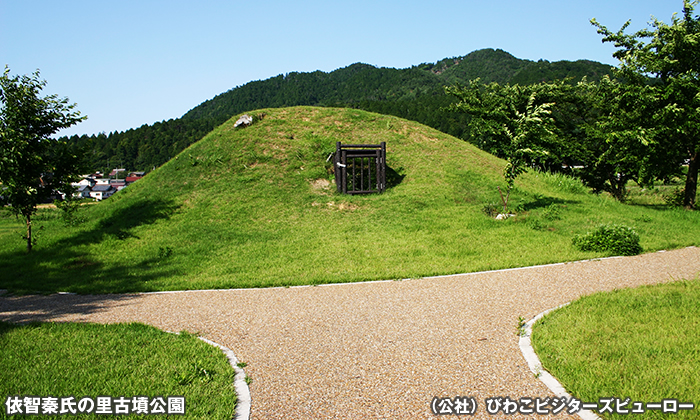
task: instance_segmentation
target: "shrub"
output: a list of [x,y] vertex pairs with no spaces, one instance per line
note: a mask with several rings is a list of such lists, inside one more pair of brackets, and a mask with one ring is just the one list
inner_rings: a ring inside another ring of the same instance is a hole
[[550,185],[562,192],[577,194],[586,194],[589,190],[579,178],[559,173],[542,172],[541,175],[546,182]]
[[86,221],[86,218],[83,216],[78,216],[78,211],[80,207],[80,201],[78,200],[68,198],[64,200],[54,200],[54,204],[61,212],[61,217],[66,227],[72,226],[76,226]]
[[596,230],[585,235],[578,235],[573,238],[573,245],[582,251],[586,251],[607,252],[613,255],[622,255],[627,256],[640,254],[643,250],[639,243],[639,236],[632,228],[621,225],[608,224],[599,226]]
[[542,211],[542,216],[546,219],[551,221],[555,220],[559,220],[561,219],[560,212],[560,208],[558,205],[554,204],[550,204],[549,206],[545,207]]
[[663,194],[664,203],[670,206],[679,207],[683,206],[683,204],[685,193],[685,189],[675,188],[670,193]]
[[493,203],[487,203],[489,204],[485,204],[482,208],[482,212],[486,215],[490,217],[495,217],[500,212],[501,208],[495,204]]

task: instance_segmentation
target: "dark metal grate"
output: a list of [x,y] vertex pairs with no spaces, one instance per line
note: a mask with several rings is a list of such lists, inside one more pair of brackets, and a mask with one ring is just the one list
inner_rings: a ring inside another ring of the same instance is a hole
[[336,183],[338,191],[347,194],[359,194],[382,193],[386,188],[386,142],[376,145],[361,144],[357,145],[349,144],[344,145],[338,141],[334,160],[335,166]]

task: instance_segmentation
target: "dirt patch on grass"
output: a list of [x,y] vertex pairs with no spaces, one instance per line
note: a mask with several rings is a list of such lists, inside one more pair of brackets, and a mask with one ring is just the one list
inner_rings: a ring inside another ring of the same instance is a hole
[[359,209],[359,206],[355,204],[342,202],[340,203],[330,202],[326,205],[331,209],[336,209],[340,211],[346,211],[344,210],[353,211]]
[[322,193],[322,194],[330,191],[331,189],[331,185],[332,185],[330,181],[326,179],[320,178],[321,179],[317,179],[310,181],[310,185],[313,191],[318,193]]

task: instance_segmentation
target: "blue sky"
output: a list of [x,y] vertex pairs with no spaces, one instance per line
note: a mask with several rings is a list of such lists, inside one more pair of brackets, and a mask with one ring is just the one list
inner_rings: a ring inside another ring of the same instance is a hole
[[589,20],[594,18],[615,32],[630,18],[633,31],[646,27],[652,15],[667,23],[682,7],[682,0],[536,0],[498,1],[448,0],[436,2],[386,0],[320,1],[272,1],[89,0],[0,0],[0,64],[9,66],[12,74],[29,74],[38,69],[48,84],[43,93],[68,97],[88,120],[60,133],[67,135],[119,131],[178,117],[207,99],[253,80],[263,80],[286,72],[331,71],[359,61],[381,67],[402,68],[462,55],[481,48],[500,48],[522,59],[570,60],[589,59],[615,65],[613,45],[604,44]]

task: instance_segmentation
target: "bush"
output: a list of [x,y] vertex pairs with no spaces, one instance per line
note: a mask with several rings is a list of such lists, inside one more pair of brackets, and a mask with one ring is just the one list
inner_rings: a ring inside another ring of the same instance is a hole
[[670,206],[679,207],[683,206],[684,199],[685,195],[685,190],[677,187],[670,192],[662,195],[665,203]]
[[493,203],[487,203],[489,204],[485,204],[482,208],[482,212],[486,215],[490,217],[495,217],[499,214],[502,209],[502,208],[497,205]]
[[585,194],[590,190],[583,183],[581,179],[560,173],[543,172],[542,175],[544,180],[550,185],[562,192],[576,194]]
[[550,204],[549,206],[545,207],[542,211],[542,216],[546,219],[551,221],[555,220],[559,220],[561,219],[560,212],[560,208],[558,205],[554,204]]
[[640,254],[643,250],[639,243],[639,236],[632,228],[621,225],[608,224],[599,226],[596,230],[585,235],[578,235],[573,238],[573,245],[582,251],[586,251],[607,252],[613,255],[622,255],[627,256]]

